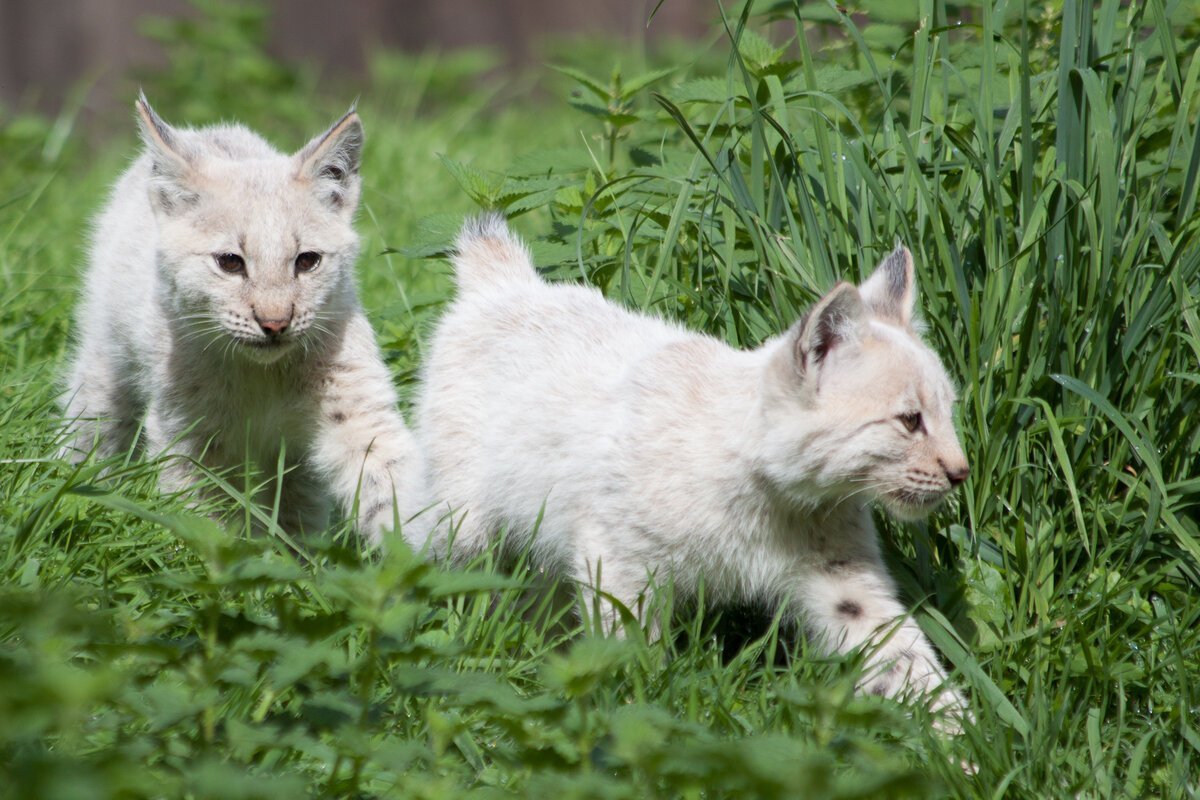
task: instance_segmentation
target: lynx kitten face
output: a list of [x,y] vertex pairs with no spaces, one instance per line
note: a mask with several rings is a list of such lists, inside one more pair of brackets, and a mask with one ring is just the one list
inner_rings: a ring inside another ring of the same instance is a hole
[[540,567],[600,591],[612,627],[619,626],[618,603],[637,613],[651,580],[685,593],[704,588],[719,598],[764,601],[784,606],[819,644],[837,652],[863,647],[868,654],[861,688],[877,694],[926,694],[935,707],[963,708],[964,699],[948,685],[935,653],[899,602],[880,555],[870,507],[875,500],[902,518],[922,515],[943,499],[969,472],[950,420],[954,394],[945,370],[913,326],[913,262],[907,250],[898,247],[860,287],[839,283],[792,328],[754,351],[740,351],[654,318],[630,313],[586,287],[546,284],[535,274],[525,249],[498,217],[484,217],[463,229],[455,261],[459,294],[440,324],[427,360],[418,408],[418,438],[426,460],[430,497],[444,516],[426,515],[404,530],[411,541],[441,557],[470,558],[505,533],[504,545],[527,550]]
[[359,242],[351,224],[360,189],[355,168],[361,143],[361,129],[356,120],[345,120],[337,150],[328,151],[317,141],[293,156],[281,155],[245,129],[227,128],[203,132],[174,131],[142,103],[143,138],[153,158],[149,194],[158,224],[158,272],[172,314],[200,340],[249,360],[269,364],[289,354],[307,338],[329,332],[329,323],[353,309],[351,273]]
[[[145,152],[119,180],[95,227],[89,267],[77,318],[78,344],[63,401],[72,426],[65,454],[79,459],[95,448],[104,456],[128,449],[137,434],[151,456],[164,456],[160,482],[166,490],[188,490],[196,480],[196,464],[217,472],[251,465],[272,476],[283,462],[281,524],[292,530],[324,527],[330,498],[356,517],[361,531],[374,541],[400,514],[397,501],[411,498],[419,476],[418,459],[409,433],[397,411],[394,388],[357,299],[352,270],[359,244],[352,223],[360,191],[361,124],[353,110],[294,155],[281,154],[250,130],[234,125],[192,130],[174,128],[163,121],[142,97],[135,105]],[[264,499],[276,495],[268,480]]]
[[784,337],[763,393],[763,415],[776,432],[765,455],[767,472],[800,503],[833,502],[859,494],[879,500],[890,512],[903,519],[917,519],[931,511],[969,472],[953,426],[954,389],[938,358],[918,337],[912,318],[913,263],[908,250],[901,248],[890,254],[860,290],[841,283]]

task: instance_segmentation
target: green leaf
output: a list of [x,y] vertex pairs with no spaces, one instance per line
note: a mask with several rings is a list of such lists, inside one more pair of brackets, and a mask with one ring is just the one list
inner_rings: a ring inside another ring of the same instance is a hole
[[737,49],[753,73],[760,74],[768,68],[776,64],[786,50],[786,46],[777,48],[773,46],[762,36],[750,29],[742,29]]
[[[723,78],[697,78],[682,83],[668,90],[665,94],[674,102],[680,104],[690,102],[722,104],[732,98],[728,81]],[[739,95],[733,92],[734,99]]]
[[444,154],[438,154],[441,161],[459,185],[476,203],[485,208],[493,208],[504,184],[504,176],[489,173],[471,166],[454,161]]
[[584,89],[591,93],[602,105],[606,105],[612,97],[612,89],[602,81],[586,74],[582,71],[571,67],[556,65],[549,65],[551,69],[570,78],[578,83]]
[[548,685],[561,691],[570,697],[583,697],[602,680],[606,678],[617,668],[629,660],[632,655],[631,645],[626,641],[613,638],[587,638],[575,643],[566,656],[556,656],[548,661],[542,673]]
[[679,71],[680,67],[669,67],[649,71],[636,77],[623,81],[621,85],[620,99],[627,100],[645,88],[667,76]]

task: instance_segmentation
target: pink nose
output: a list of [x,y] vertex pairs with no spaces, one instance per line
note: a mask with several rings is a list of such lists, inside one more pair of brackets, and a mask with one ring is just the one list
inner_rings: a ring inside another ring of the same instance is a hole
[[290,323],[290,318],[272,319],[265,319],[260,317],[256,314],[255,319],[264,333],[270,336],[277,336],[283,333],[288,327]]
[[945,468],[945,473],[947,478],[954,488],[964,482],[969,475],[970,470],[966,462],[965,462]]

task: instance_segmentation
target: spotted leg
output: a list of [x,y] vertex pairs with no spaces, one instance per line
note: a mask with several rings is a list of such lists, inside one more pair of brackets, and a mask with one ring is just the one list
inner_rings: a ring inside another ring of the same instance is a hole
[[956,731],[967,706],[964,697],[946,682],[946,676],[931,645],[915,622],[896,598],[896,591],[873,542],[848,558],[842,553],[831,555],[815,564],[797,585],[795,592],[808,630],[817,642],[837,652],[848,652],[861,647],[866,649],[867,657],[859,689],[882,697],[913,694],[926,700],[934,712],[944,712],[938,727],[948,732]]
[[397,408],[397,396],[366,319],[358,313],[347,324],[341,348],[323,365],[315,385],[319,418],[311,456],[311,465],[327,479],[333,495],[348,514],[356,510],[357,529],[372,544],[379,544],[384,533],[415,510],[412,505],[418,489],[419,466],[416,445]]

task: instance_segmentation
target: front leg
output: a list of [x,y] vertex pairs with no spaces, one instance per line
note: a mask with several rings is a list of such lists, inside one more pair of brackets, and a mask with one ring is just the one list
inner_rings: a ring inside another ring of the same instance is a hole
[[355,513],[358,531],[373,545],[380,544],[384,532],[393,528],[397,520],[402,523],[417,509],[420,470],[416,445],[398,410],[396,393],[366,318],[357,312],[347,323],[341,348],[320,368],[316,383],[318,415],[311,459],[312,466],[324,477],[332,494],[347,514]]
[[[191,490],[199,481],[201,476],[196,464],[202,456],[203,446],[199,443],[201,438],[195,429],[195,423],[189,428],[182,413],[167,407],[161,399],[154,399],[150,404],[145,423],[146,447],[147,455],[161,460],[159,472],[159,491],[165,494],[176,494]],[[192,503],[198,498],[190,497]]]
[[933,711],[947,711],[950,717],[939,726],[944,730],[955,731],[967,705],[962,695],[946,683],[946,676],[932,647],[920,629],[896,598],[896,591],[873,545],[847,557],[846,553],[822,554],[798,583],[795,600],[799,601],[807,629],[819,644],[841,654],[864,646],[867,658],[859,688],[876,695],[895,696],[911,693],[926,699]]
[[74,359],[66,389],[61,400],[64,412],[68,420],[68,433],[58,457],[78,464],[94,449],[104,458],[127,450],[134,440],[140,416],[133,388],[120,378],[110,353],[86,339]]

